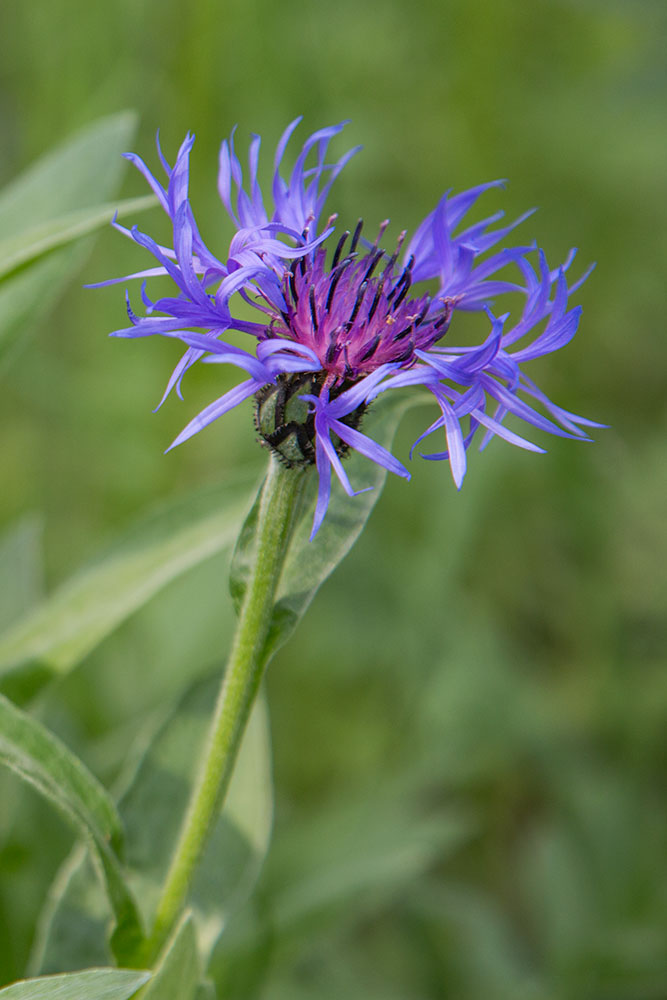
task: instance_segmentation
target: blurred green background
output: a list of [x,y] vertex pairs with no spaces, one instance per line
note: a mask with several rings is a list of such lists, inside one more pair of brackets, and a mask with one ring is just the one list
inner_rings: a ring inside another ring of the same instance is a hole
[[[189,129],[198,134],[192,158],[192,200],[205,241],[222,255],[232,233],[215,193],[218,145],[238,121],[241,150],[251,130],[264,136],[266,159],[286,122],[303,113],[302,137],[319,126],[351,118],[338,150],[365,145],[338,183],[329,205],[346,224],[362,213],[372,227],[389,214],[396,230],[414,227],[444,191],[507,176],[507,192],[487,195],[483,211],[541,209],[523,228],[557,264],[573,244],[582,248],[575,269],[595,259],[598,267],[579,295],[585,313],[575,342],[529,371],[557,403],[611,425],[589,446],[552,438],[542,458],[496,442],[472,464],[463,491],[457,495],[446,467],[414,460],[413,483],[389,482],[356,548],[321,591],[297,634],[271,665],[268,687],[275,757],[275,838],[257,893],[218,959],[231,997],[451,1000],[660,1000],[667,995],[664,776],[667,687],[665,665],[667,577],[664,274],[667,243],[666,6],[656,0],[434,0],[365,2],[113,0],[4,3],[0,9],[0,184],[81,125],[126,107],[141,114],[135,148],[153,165],[156,128],[169,158]],[[157,501],[264,466],[247,407],[164,458],[162,451],[191,416],[222,391],[218,370],[189,373],[184,398],[151,415],[179,353],[169,342],[108,340],[105,333],[125,323],[122,288],[84,292],[80,284],[149,266],[139,250],[109,229],[48,318],[30,330],[2,373],[0,527],[37,514],[43,526],[44,586],[50,589]],[[232,623],[223,559],[216,558],[167,588],[42,700],[41,713],[106,781],[114,777],[128,739],[146,714],[178,691],[184,671],[196,677],[223,655]],[[34,918],[70,835],[39,802],[8,783],[6,795],[21,796],[16,818],[1,825],[0,979],[22,974]],[[403,421],[395,452],[403,458],[427,417],[422,410]],[[123,196],[144,194],[143,180],[127,168]],[[165,224],[155,211],[137,221],[166,240]]]

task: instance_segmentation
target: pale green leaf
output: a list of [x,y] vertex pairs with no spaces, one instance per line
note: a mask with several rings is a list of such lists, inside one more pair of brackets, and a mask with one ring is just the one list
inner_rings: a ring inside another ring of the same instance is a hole
[[141,1000],[194,1000],[197,992],[200,975],[200,963],[197,948],[196,934],[192,915],[189,911],[182,919],[172,935],[160,958],[151,981],[145,986],[140,995]]
[[[131,785],[118,806],[124,823],[128,878],[141,907],[146,925],[150,924],[196,775],[198,759],[209,729],[211,709],[220,680],[217,676],[195,684],[166,719],[144,755]],[[272,790],[266,710],[261,699],[255,704],[243,742],[227,801],[202,858],[189,900],[194,910],[201,954],[205,957],[217,939],[227,918],[244,902],[256,882],[271,834]],[[76,851],[58,875],[47,902],[31,962],[31,971],[53,971],[57,969],[79,967],[87,954],[97,961],[107,961],[105,939],[106,907],[86,858]]]
[[[180,829],[181,820],[191,796],[201,752],[209,731],[211,712],[220,679],[217,675],[193,686],[157,735],[144,758],[131,787],[119,804],[127,835],[127,856],[131,882],[140,901],[147,924],[151,923],[154,907],[163,884]],[[191,896],[197,919],[202,949],[205,954],[217,938],[229,913],[245,899],[257,877],[270,840],[273,807],[267,710],[261,697],[254,706],[244,738],[225,806],[211,836],[196,874]]]
[[[0,358],[6,359],[10,352],[18,350],[25,335],[50,308],[91,247],[90,239],[80,240],[67,246],[60,245],[65,238],[73,240],[86,217],[98,214],[97,226],[103,224],[98,212],[102,206],[105,212],[119,185],[126,164],[121,155],[131,144],[136,127],[136,115],[131,112],[122,112],[95,122],[40,159],[0,192],[0,235],[6,254],[13,258],[12,269],[20,268],[0,283]],[[36,251],[40,256],[29,266],[19,267],[27,262],[26,252],[32,260]]]
[[[387,475],[386,470],[353,451],[346,461],[346,471],[353,485],[374,488],[353,498],[348,497],[335,482],[328,511],[323,525],[313,541],[309,541],[317,482],[313,469],[282,574],[264,655],[267,659],[285,642],[306,610],[320,586],[342,560],[357,539],[381,493]],[[364,420],[363,432],[386,448],[390,447],[402,416],[420,398],[384,396],[376,401]],[[246,520],[235,551],[230,577],[230,587],[237,609],[242,601],[250,569],[255,559],[255,534],[259,504],[258,498]]]
[[116,923],[116,932],[124,940],[137,940],[141,933],[138,913],[115,851],[122,846],[122,824],[114,804],[103,787],[68,748],[41,724],[0,695],[0,761],[53,802],[78,833],[88,841],[96,859],[98,869],[103,879]]
[[158,204],[154,195],[149,195],[76,210],[50,221],[41,223],[15,237],[0,239],[0,281],[11,273],[52,251],[108,225],[116,214],[120,217],[130,214],[134,215]]
[[20,981],[0,990],[0,1000],[130,1000],[141,986],[150,979],[151,972],[108,968],[101,968],[78,972]]
[[101,119],[82,129],[55,149],[48,152],[0,191],[0,229],[3,239],[24,233],[33,227],[58,218],[70,211],[100,204],[107,200],[110,192],[119,182],[124,165],[121,155],[126,150],[136,131],[137,117],[134,112],[124,111]]
[[92,246],[91,237],[38,260],[26,270],[18,272],[0,283],[0,373],[8,366],[24,345],[26,338],[49,312],[61,293],[84,261]]
[[31,694],[52,677],[67,673],[125,619],[168,583],[189,569],[233,544],[243,513],[246,482],[238,478],[235,484],[185,498],[164,507],[138,524],[105,553],[61,586],[44,602],[0,638],[0,674],[3,678],[3,689],[23,695],[26,687]]
[[81,832],[88,832],[97,840],[108,841],[117,850],[122,842],[122,824],[115,805],[105,789],[74,754],[54,735],[39,722],[0,695],[0,760],[56,803],[66,814],[73,817]]

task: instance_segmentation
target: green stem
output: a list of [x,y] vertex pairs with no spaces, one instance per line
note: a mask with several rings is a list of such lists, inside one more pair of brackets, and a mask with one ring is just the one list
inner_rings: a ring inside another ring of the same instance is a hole
[[210,832],[217,818],[230,782],[246,724],[262,678],[265,661],[262,655],[271,619],[276,591],[292,532],[295,511],[305,476],[302,471],[284,468],[272,454],[261,498],[256,532],[257,544],[255,560],[247,586],[229,659],[215,709],[197,780],[157,908],[153,931],[138,960],[153,960],[181,912],[190,885]]

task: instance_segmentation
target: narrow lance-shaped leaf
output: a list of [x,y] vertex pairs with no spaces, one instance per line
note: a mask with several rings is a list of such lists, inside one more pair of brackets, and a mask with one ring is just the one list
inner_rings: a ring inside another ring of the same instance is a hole
[[158,204],[154,196],[143,196],[124,200],[118,203],[111,203],[75,210],[48,222],[42,222],[17,236],[0,239],[0,280],[5,280],[12,272],[24,267],[48,253],[60,248],[109,224],[114,216],[135,215]]
[[136,127],[136,115],[131,112],[122,112],[95,122],[40,159],[0,192],[0,238],[3,250],[0,256],[0,271],[6,275],[0,283],[0,361],[5,361],[18,350],[29,332],[52,305],[91,247],[90,239],[73,240],[82,233],[77,230],[91,225],[91,219],[97,215],[96,226],[104,224],[99,211],[103,207],[106,218],[109,203],[117,191],[125,166],[121,154],[130,146]]
[[136,131],[137,117],[133,111],[124,111],[95,121],[68,138],[59,146],[46,153],[0,191],[0,230],[3,239],[19,236],[34,227],[54,220],[69,212],[97,205],[108,198],[110,191],[119,183],[124,167],[123,160],[119,163],[116,156],[124,151]]
[[248,479],[239,478],[227,487],[193,495],[165,506],[141,521],[105,553],[65,583],[31,613],[0,637],[0,674],[3,689],[11,693],[15,700],[35,693],[53,677],[67,673],[116,627],[170,581],[194,566],[233,544],[241,519]]
[[151,972],[109,968],[99,968],[84,971],[20,981],[0,990],[0,1000],[130,1000],[141,986],[150,979]]
[[[321,585],[353,546],[380,495],[387,474],[385,469],[369,461],[354,450],[344,465],[352,483],[374,488],[351,499],[340,490],[334,490],[325,520],[315,539],[309,542],[316,477],[311,475],[279,585],[276,603],[265,649],[265,657],[269,658],[287,639],[298,623]],[[389,448],[404,412],[422,400],[414,397],[392,397],[388,394],[375,401],[364,421],[364,431],[382,446]],[[250,570],[255,558],[256,528],[259,505],[259,495],[242,529],[234,556],[230,577],[230,588],[237,610],[242,602]]]
[[0,761],[33,786],[43,795],[52,801],[79,834],[88,840],[105,885],[116,923],[115,933],[124,941],[135,941],[141,938],[141,929],[137,908],[127,885],[116,852],[122,845],[122,825],[114,804],[105,790],[74,754],[39,722],[20,710],[0,694]]
[[[210,710],[220,681],[217,675],[196,683],[173,709],[152,740],[119,807],[126,831],[126,856],[128,877],[140,904],[147,927],[150,923],[180,829],[181,818],[192,791],[199,756],[210,726]],[[268,725],[265,707],[261,700],[256,703],[247,728],[227,800],[198,869],[190,900],[200,933],[200,945],[205,952],[212,947],[231,914],[243,903],[255,884],[268,846],[272,821],[272,792]],[[79,967],[83,961],[108,961],[105,930],[106,907],[81,850],[65,862],[47,899],[31,960],[31,971],[40,972]],[[112,943],[118,963],[129,964],[132,955],[117,940]]]
[[197,940],[192,913],[188,911],[177,926],[162,954],[151,981],[144,988],[136,1000],[195,1000],[200,977],[200,963],[197,948]]

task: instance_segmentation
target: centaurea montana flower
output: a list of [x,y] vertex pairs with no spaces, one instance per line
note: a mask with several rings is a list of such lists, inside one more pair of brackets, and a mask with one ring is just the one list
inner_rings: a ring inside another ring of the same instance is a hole
[[[203,410],[181,432],[170,447],[180,444],[246,399],[254,396],[257,429],[262,441],[291,466],[316,464],[319,481],[312,536],[322,524],[330,498],[332,469],[350,497],[355,493],[341,460],[350,448],[395,474],[410,479],[406,466],[360,430],[365,409],[384,391],[420,385],[432,394],[440,413],[415,443],[443,430],[446,448],[422,457],[448,461],[458,489],[466,472],[466,451],[481,428],[483,448],[494,435],[533,452],[544,450],[505,426],[508,414],[558,436],[587,439],[583,427],[603,426],[555,406],[523,372],[520,364],[563,347],[575,334],[581,310],[569,307],[569,298],[589,272],[569,287],[565,278],[575,251],[554,271],[532,244],[493,250],[530,214],[494,230],[502,211],[461,230],[462,220],[481,194],[504,183],[496,180],[453,196],[448,191],[408,241],[402,232],[392,253],[380,248],[387,222],[372,243],[361,237],[362,224],[336,239],[330,257],[326,245],[334,230],[335,215],[322,226],[320,220],[333,181],[358,149],[352,149],[332,165],[326,162],[329,143],[344,125],[321,129],[306,140],[287,181],[281,171],[284,151],[299,118],[282,135],[276,151],[269,210],[257,179],[260,138],[255,135],[250,143],[248,188],[232,139],[221,144],[218,181],[219,195],[236,229],[224,264],[209,251],[198,232],[188,197],[189,157],[194,138],[186,136],[172,168],[157,147],[168,182],[163,186],[138,156],[127,154],[151,186],[173,226],[173,248],[162,246],[136,228],[115,227],[153,254],[159,266],[126,277],[170,276],[178,293],[152,302],[141,285],[146,316],[138,317],[127,304],[131,325],[111,335],[132,338],[158,334],[180,340],[187,347],[168,383],[163,399],[174,389],[180,397],[183,374],[196,362],[235,365],[248,377]],[[490,323],[488,337],[477,347],[457,347],[442,343],[456,311],[481,311]],[[491,300],[507,293],[521,293],[524,305],[517,323],[491,312]],[[240,299],[258,310],[258,321],[233,317],[232,303]],[[230,329],[247,334],[252,343],[247,351],[222,339]],[[499,275],[509,264],[515,272],[514,281]],[[524,398],[539,403],[541,413]]]

